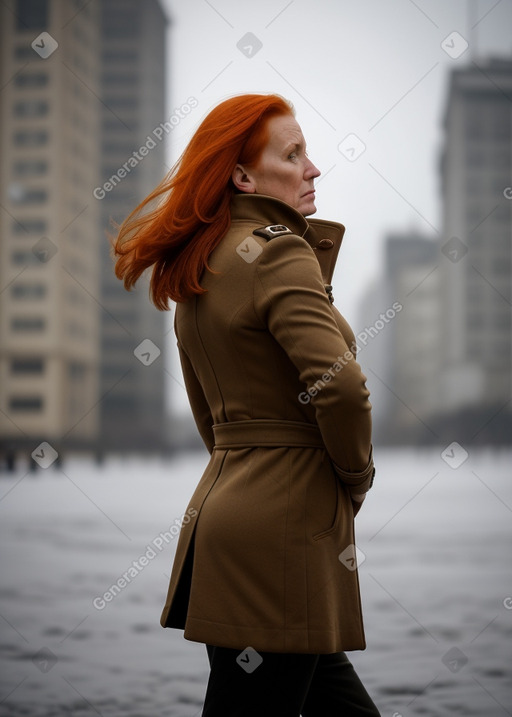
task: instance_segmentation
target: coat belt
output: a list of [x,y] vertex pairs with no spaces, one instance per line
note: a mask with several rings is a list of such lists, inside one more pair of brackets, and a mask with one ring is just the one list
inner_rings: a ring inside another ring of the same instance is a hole
[[309,423],[274,419],[249,419],[251,420],[234,421],[213,425],[213,429],[215,441],[215,447],[221,449],[249,447],[300,447],[325,448],[321,434],[317,426]]

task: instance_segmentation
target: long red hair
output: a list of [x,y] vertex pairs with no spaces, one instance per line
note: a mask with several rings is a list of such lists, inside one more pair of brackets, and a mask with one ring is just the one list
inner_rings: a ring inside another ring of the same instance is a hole
[[[126,289],[131,289],[146,269],[153,266],[150,287],[151,299],[159,310],[167,310],[169,298],[179,303],[205,291],[200,284],[202,274],[208,267],[208,258],[230,227],[230,205],[235,189],[231,179],[232,171],[238,162],[246,166],[256,165],[268,139],[266,131],[268,120],[275,115],[294,114],[292,105],[278,95],[245,94],[231,98],[216,106],[204,119],[190,141],[180,159],[164,179],[129,215],[120,226],[113,244],[116,277],[123,280]],[[153,210],[144,212],[148,204],[166,195]]]

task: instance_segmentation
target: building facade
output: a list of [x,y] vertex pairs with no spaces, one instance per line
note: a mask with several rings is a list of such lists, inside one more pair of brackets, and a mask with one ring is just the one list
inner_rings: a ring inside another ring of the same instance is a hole
[[475,63],[452,73],[444,123],[445,135],[441,166],[443,209],[443,245],[441,249],[441,296],[442,306],[440,370],[441,380],[440,402],[437,413],[442,423],[457,421],[466,440],[492,440],[505,435],[510,419],[512,326],[511,322],[512,192],[512,58]]
[[441,193],[443,224],[440,240],[404,233],[389,236],[386,241],[384,277],[366,298],[362,325],[396,299],[404,308],[369,344],[360,360],[370,373],[370,384],[377,383],[380,406],[376,412],[376,438],[382,442],[403,443],[439,443],[445,445],[455,440],[464,444],[487,443],[510,444],[512,433],[511,387],[512,379],[512,273],[512,59],[482,61],[451,72],[444,124],[444,139],[441,163]]
[[[157,0],[141,3],[134,0],[8,0],[0,6],[2,100],[0,114],[1,143],[0,278],[0,452],[4,454],[35,449],[41,441],[48,441],[55,449],[82,448],[99,453],[117,449],[150,450],[162,448],[166,439],[164,348],[165,317],[150,304],[147,281],[142,281],[139,289],[129,295],[115,277],[107,234],[111,220],[120,221],[167,173],[163,141],[140,154],[148,134],[165,119],[165,47],[166,19]],[[111,191],[105,191],[108,181],[135,154],[140,158]]]
[[158,0],[105,0],[101,5],[101,148],[100,181],[92,195],[100,214],[99,233],[101,237],[101,343],[102,351],[100,419],[101,430],[99,444],[103,450],[121,449],[150,450],[162,448],[168,440],[165,401],[164,337],[166,330],[166,317],[149,301],[148,280],[142,279],[134,290],[128,294],[114,274],[107,232],[114,231],[112,224],[121,222],[134,207],[153,190],[168,172],[165,155],[166,132],[157,130],[165,120],[165,37],[167,21]]
[[368,374],[368,381],[375,406],[373,413],[375,441],[379,443],[429,443],[437,438],[428,420],[438,399],[439,384],[436,373],[439,350],[439,329],[440,317],[438,257],[439,247],[435,239],[412,231],[392,234],[386,236],[384,276],[367,294],[362,304],[359,360]]
[[99,0],[93,0],[78,12],[80,5],[66,0],[16,1],[0,6],[2,43],[1,168],[2,209],[0,213],[0,431],[3,448],[36,447],[40,438],[59,444],[92,445],[99,431],[99,366],[100,362],[99,261],[98,209],[89,192],[98,180],[100,115],[95,97],[99,91],[99,62],[96,39],[100,15]]

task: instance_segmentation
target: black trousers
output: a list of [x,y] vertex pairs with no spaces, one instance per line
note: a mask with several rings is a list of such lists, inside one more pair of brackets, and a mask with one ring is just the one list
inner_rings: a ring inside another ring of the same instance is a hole
[[208,683],[202,717],[306,717],[380,717],[380,713],[368,694],[344,652],[322,655],[263,653],[216,647],[206,645],[211,669]]

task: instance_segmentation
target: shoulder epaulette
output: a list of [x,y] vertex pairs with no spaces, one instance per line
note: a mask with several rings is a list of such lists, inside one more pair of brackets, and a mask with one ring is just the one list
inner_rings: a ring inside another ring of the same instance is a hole
[[253,231],[253,234],[267,239],[267,241],[280,236],[294,233],[287,227],[283,225],[270,225],[268,226],[259,228]]

